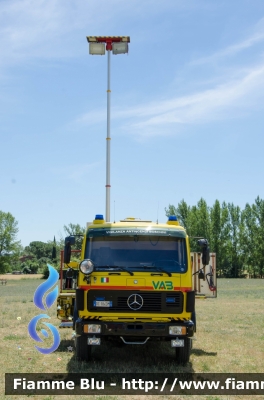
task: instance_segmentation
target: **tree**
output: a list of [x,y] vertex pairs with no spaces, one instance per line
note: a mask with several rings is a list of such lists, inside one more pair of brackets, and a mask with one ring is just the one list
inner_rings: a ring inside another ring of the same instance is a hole
[[205,200],[202,198],[198,201],[197,206],[191,207],[183,200],[179,203],[177,207],[170,205],[165,210],[167,216],[172,215],[176,215],[180,223],[185,229],[190,238],[190,245],[192,251],[199,251],[201,250],[197,242],[196,237],[202,237],[208,239],[210,244],[210,219],[209,208],[207,205]]
[[257,257],[258,274],[259,274],[262,279],[264,272],[264,240],[263,242],[264,234],[264,200],[260,199],[259,195],[255,201],[255,203],[252,207],[254,216],[256,221],[256,233],[257,233],[255,241],[256,241]]
[[0,272],[3,273],[9,269],[11,262],[18,258],[18,255],[21,249],[20,241],[16,241],[16,237],[18,232],[18,223],[15,219],[11,213],[7,212],[0,211]]
[[254,203],[251,207],[248,203],[242,213],[243,228],[240,233],[240,240],[242,249],[243,259],[247,266],[248,272],[253,275],[254,278],[258,276],[263,277],[264,271],[264,244],[263,240],[264,234],[264,201],[258,197],[257,198]]
[[53,245],[52,249],[52,253],[51,258],[53,262],[57,263],[57,253],[56,244],[55,235],[54,237]]
[[46,258],[51,259],[52,256],[53,242],[49,242],[47,243],[39,241],[34,241],[29,243],[29,245],[25,247],[25,252],[30,255],[33,255],[37,260],[42,258]]
[[[75,245],[72,246],[72,249],[75,250],[80,250],[82,247],[83,238],[85,234],[85,228],[82,227],[78,224],[74,224],[70,223],[70,224],[64,226],[65,236],[75,236]],[[64,239],[63,242],[64,244]]]
[[241,212],[240,207],[236,206],[232,203],[228,203],[227,207],[229,214],[229,220],[228,224],[229,228],[229,245],[227,250],[230,263],[230,267],[228,275],[236,278],[242,275],[243,269],[243,264],[241,258],[241,248],[239,240],[239,233],[241,229],[242,220],[241,219]]
[[211,239],[210,246],[211,250],[217,254],[217,262],[219,274],[220,276],[225,275],[229,265],[228,262],[228,257],[227,250],[229,241],[228,210],[226,203],[224,202],[221,207],[220,203],[217,199],[210,210],[211,226]]
[[257,228],[254,214],[251,206],[247,203],[244,210],[242,212],[243,229],[240,230],[240,241],[242,249],[242,253],[245,264],[247,267],[247,272],[255,278],[258,272],[257,261],[257,245],[256,241],[257,235]]
[[30,269],[34,274],[39,268],[42,269],[46,267],[47,263],[52,264],[56,267],[56,260],[53,260],[52,257],[54,251],[53,249],[54,245],[54,241],[47,242],[36,241],[32,241],[29,245],[25,247],[24,252],[28,255],[26,256],[31,256],[29,260],[24,264],[21,265],[21,269],[22,268],[26,265],[26,267]]
[[196,205],[190,207],[183,199],[176,208],[170,204],[167,210],[165,207],[166,215],[176,215],[190,237],[190,241],[191,251],[202,251],[196,242],[198,237],[206,238],[209,242],[210,250],[217,253],[217,265],[221,275],[236,277],[240,276],[242,272],[241,253],[241,247],[239,241],[239,234],[241,227],[241,212],[239,207],[236,207],[232,204],[223,202],[222,207],[217,199],[211,208],[208,206],[205,200],[201,198]]
[[169,209],[165,208],[166,216],[168,217],[172,215],[176,215],[181,225],[184,226],[187,231],[189,230],[189,222],[190,212],[190,208],[184,200],[180,200],[182,201],[178,204],[177,208],[174,206],[169,204],[168,208]]
[[[210,246],[211,240],[211,227],[210,214],[210,210],[205,200],[202,198],[198,201],[197,206],[192,206],[189,221],[190,219],[190,236],[197,237],[206,238]],[[201,251],[201,249],[197,243],[197,239],[191,241],[192,249],[195,251]]]
[[28,274],[34,274],[38,273],[39,265],[38,261],[35,259],[29,259],[21,263],[20,267],[23,273]]

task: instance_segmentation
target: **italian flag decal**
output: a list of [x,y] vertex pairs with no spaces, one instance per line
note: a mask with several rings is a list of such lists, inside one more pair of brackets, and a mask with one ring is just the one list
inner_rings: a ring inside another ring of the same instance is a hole
[[101,278],[101,283],[108,283],[109,282],[109,278],[107,277],[105,278]]

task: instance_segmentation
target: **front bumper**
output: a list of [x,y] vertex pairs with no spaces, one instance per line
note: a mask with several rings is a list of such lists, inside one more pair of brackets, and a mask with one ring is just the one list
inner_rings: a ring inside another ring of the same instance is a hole
[[177,335],[177,336],[192,337],[194,333],[194,325],[193,321],[161,322],[127,322],[105,321],[97,321],[85,320],[78,318],[75,327],[76,335],[86,335],[86,333],[88,337],[93,337],[94,333],[88,333],[88,329],[87,324],[92,325],[93,324],[101,326],[101,333],[96,333],[96,337],[129,337],[140,338],[148,337],[153,339],[168,340],[172,340],[175,336],[169,333],[169,327],[174,326],[181,326],[186,328],[184,335]]

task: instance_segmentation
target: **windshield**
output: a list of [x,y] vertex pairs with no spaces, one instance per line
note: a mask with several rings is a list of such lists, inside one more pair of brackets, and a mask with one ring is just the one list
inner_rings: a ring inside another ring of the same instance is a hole
[[87,238],[85,258],[90,258],[94,263],[97,270],[108,269],[115,267],[124,267],[129,270],[134,271],[145,271],[143,270],[159,271],[163,270],[170,273],[174,272],[181,273],[186,272],[187,268],[186,245],[185,238],[169,236],[139,235],[123,236],[96,236],[92,235]]

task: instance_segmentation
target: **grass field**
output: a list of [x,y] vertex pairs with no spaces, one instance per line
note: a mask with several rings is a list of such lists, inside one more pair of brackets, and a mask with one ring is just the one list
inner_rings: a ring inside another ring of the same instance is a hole
[[[264,373],[264,280],[230,279],[218,279],[218,299],[196,300],[197,324],[196,340],[193,341],[193,347],[189,364],[183,367],[178,365],[174,362],[174,352],[169,343],[148,343],[143,346],[132,346],[118,345],[114,343],[109,346],[103,345],[95,349],[92,361],[88,364],[75,361],[74,352],[68,351],[68,347],[73,345],[73,331],[69,329],[60,329],[61,343],[57,351],[48,355],[43,355],[35,349],[35,343],[29,335],[27,329],[29,321],[36,315],[41,314],[33,302],[33,296],[36,289],[43,281],[39,279],[10,279],[6,285],[0,285],[0,296],[1,314],[0,327],[1,339],[0,344],[1,364],[0,371],[1,375],[0,392],[1,399],[17,399],[36,398],[32,396],[4,396],[4,372],[26,373],[37,372],[65,373],[70,372],[123,372],[151,372],[171,372],[175,373],[184,372]],[[78,399],[117,400],[132,398],[132,396],[79,396]],[[249,398],[249,396],[202,396],[207,400]],[[50,309],[51,323],[58,327],[60,322],[56,319],[56,305]],[[134,399],[164,399],[165,396],[135,396]],[[54,400],[55,396],[36,396],[41,399]],[[73,398],[71,396],[60,396],[59,399]],[[171,399],[180,398],[177,396],[166,396]],[[191,399],[202,398],[193,395]],[[264,398],[256,395],[254,398]]]

